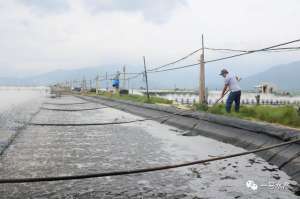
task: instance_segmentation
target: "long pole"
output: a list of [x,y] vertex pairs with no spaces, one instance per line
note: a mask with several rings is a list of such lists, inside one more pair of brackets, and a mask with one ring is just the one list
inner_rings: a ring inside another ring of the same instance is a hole
[[147,96],[148,102],[150,99],[148,85],[148,81],[147,72],[146,65],[145,56],[143,56],[144,67],[145,73],[146,84]]
[[106,89],[108,92],[108,73],[106,71]]
[[199,89],[199,103],[205,104],[204,103],[206,102],[205,91],[205,70],[204,53],[204,38],[202,33],[202,52],[200,59],[200,79],[199,84],[200,82]]
[[96,79],[96,94],[100,93],[99,92],[99,88],[100,90],[99,85],[99,74],[97,74]]
[[123,89],[126,89],[126,76],[125,78],[126,71],[126,67],[124,64],[123,69]]

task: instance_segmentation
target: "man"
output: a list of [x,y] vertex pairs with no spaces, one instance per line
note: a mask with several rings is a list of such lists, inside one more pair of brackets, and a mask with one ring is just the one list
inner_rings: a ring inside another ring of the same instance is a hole
[[235,104],[235,112],[239,112],[240,106],[241,89],[238,84],[239,79],[240,80],[237,76],[230,74],[226,69],[222,69],[220,75],[223,76],[225,79],[225,84],[222,93],[221,98],[223,98],[228,88],[230,92],[230,93],[227,99],[226,104],[226,110],[229,114],[231,111],[231,107],[234,100]]

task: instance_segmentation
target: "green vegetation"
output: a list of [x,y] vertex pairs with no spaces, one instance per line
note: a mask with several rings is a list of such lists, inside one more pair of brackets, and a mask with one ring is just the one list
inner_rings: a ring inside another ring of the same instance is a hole
[[[156,104],[172,104],[172,102],[173,101],[162,98],[151,96],[150,95],[150,100],[147,99],[147,96],[137,95],[129,94],[127,95],[113,94],[109,92],[100,92],[99,95],[102,96],[108,97],[114,99],[119,99],[126,100],[143,103]],[[91,93],[89,94],[94,94],[95,96],[95,93]]]
[[[199,104],[195,104],[194,108],[199,111],[204,111],[210,113],[229,116],[245,119],[251,120],[262,121],[284,125],[293,127],[300,128],[300,113],[295,107],[291,106],[267,106],[263,105],[255,106],[241,106],[239,114],[233,111],[231,113],[227,113],[225,109],[225,104],[220,104],[212,106],[203,105]],[[156,104],[172,104],[171,100],[151,96],[149,101],[146,96],[136,95],[131,94],[125,95],[115,94],[108,92],[102,92],[98,95],[114,99],[118,99],[131,101],[143,103]],[[93,91],[87,94],[90,95],[96,95]]]
[[240,111],[239,113],[231,112],[233,113],[227,113],[225,109],[225,105],[221,104],[216,105],[205,109],[205,106],[196,104],[195,107],[198,110],[205,111],[210,113],[231,116],[246,119],[264,121],[272,123],[275,123],[298,128],[300,127],[300,117],[299,113],[295,107],[291,106],[280,106],[276,107],[272,106],[265,106],[261,105],[257,106],[241,106]]

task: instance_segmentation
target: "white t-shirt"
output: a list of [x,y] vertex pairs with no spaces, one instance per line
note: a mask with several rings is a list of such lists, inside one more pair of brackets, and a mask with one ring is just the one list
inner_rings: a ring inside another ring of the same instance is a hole
[[229,74],[226,75],[225,79],[224,83],[225,81],[225,84],[228,84],[229,88],[229,90],[233,92],[238,91],[242,90],[241,89],[239,85],[238,84],[238,80],[237,82],[236,76],[229,73]]

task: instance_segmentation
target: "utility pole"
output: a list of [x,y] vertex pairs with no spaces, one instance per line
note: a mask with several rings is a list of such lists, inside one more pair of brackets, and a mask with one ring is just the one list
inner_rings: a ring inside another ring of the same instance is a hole
[[125,76],[126,72],[126,67],[124,64],[123,69],[123,89],[126,89],[126,80]]
[[150,99],[148,85],[148,81],[147,72],[146,65],[145,56],[143,56],[144,67],[145,73],[146,84],[147,96],[148,102]]
[[108,92],[108,86],[109,88],[108,83],[108,73],[106,71],[106,89]]
[[99,92],[99,88],[100,90],[99,85],[99,74],[97,74],[96,79],[96,94],[100,93]]
[[130,78],[128,78],[128,92],[130,89]]
[[70,90],[72,90],[73,86],[73,82],[74,81],[70,80]]
[[86,81],[85,77],[83,77],[82,84],[82,89],[85,94],[86,91],[86,87],[87,89],[86,85]]
[[202,36],[202,52],[200,56],[200,73],[199,90],[199,103],[203,104],[206,103],[205,88],[205,69],[204,52],[204,42],[203,33]]

